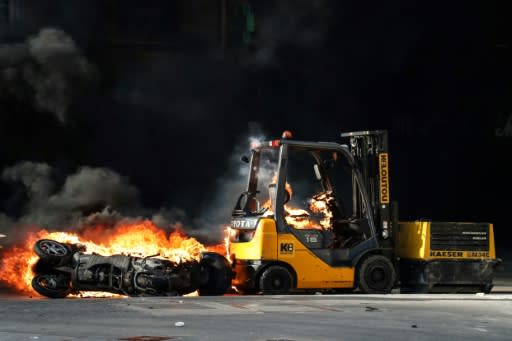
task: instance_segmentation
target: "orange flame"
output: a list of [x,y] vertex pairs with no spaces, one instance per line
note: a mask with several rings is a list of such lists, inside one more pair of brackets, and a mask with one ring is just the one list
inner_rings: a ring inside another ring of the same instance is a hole
[[320,221],[320,225],[321,225],[323,229],[327,229],[332,226],[332,222],[333,214],[328,206],[335,200],[331,190],[326,192],[323,192],[316,195],[311,200],[310,204],[310,208],[312,212],[319,213],[323,215],[323,217]]
[[[332,213],[327,204],[328,200],[331,198],[329,193],[322,194],[318,195],[311,199],[309,209],[313,212],[322,214],[323,218],[318,222],[311,219],[310,214],[305,210],[299,208],[295,208],[288,204],[284,205],[285,215],[285,219],[287,224],[297,229],[316,229],[321,230],[330,228],[331,224]],[[271,200],[270,199],[262,205],[268,209],[264,216],[270,216],[274,214],[272,210]],[[286,181],[285,188],[291,198],[293,194],[292,186]],[[274,176],[272,181],[275,183],[277,176]]]
[[[23,243],[3,250],[0,262],[0,281],[4,282],[19,293],[37,295],[30,285],[34,275],[33,268],[39,258],[33,251],[33,246],[38,239],[52,239],[64,243],[79,243],[87,246],[87,253],[94,252],[103,255],[123,254],[141,257],[158,254],[175,262],[179,262],[192,259],[199,260],[202,251],[211,251],[226,254],[224,244],[205,246],[194,238],[187,237],[183,230],[177,229],[169,235],[150,221],[142,221],[130,223],[121,223],[113,228],[108,228],[101,225],[85,228],[76,233],[62,232],[49,232],[45,229],[27,235]],[[100,293],[86,293],[90,296],[106,296]]]

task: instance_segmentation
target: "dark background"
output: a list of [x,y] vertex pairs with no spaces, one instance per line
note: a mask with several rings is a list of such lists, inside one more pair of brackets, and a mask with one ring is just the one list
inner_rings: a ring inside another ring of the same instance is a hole
[[[512,136],[499,136],[512,114],[510,99],[510,26],[500,14],[505,10],[499,3],[473,4],[466,2],[420,3],[397,1],[369,4],[356,1],[326,1],[147,0],[72,1],[0,0],[11,7],[0,24],[0,37],[6,45],[21,42],[44,27],[59,27],[73,38],[91,63],[96,65],[99,77],[94,84],[76,94],[63,122],[49,112],[34,109],[25,100],[6,98],[0,105],[0,165],[2,169],[24,160],[48,163],[64,174],[73,173],[78,166],[107,167],[125,176],[139,189],[143,206],[157,209],[163,205],[181,207],[192,217],[209,204],[220,178],[227,174],[234,149],[257,123],[268,137],[279,136],[284,129],[292,130],[296,139],[338,141],[340,132],[367,129],[388,129],[390,133],[392,196],[400,202],[401,219],[427,218],[437,220],[487,221],[495,223],[497,242],[503,249],[512,235],[510,231]],[[1,184],[0,210],[15,215],[20,210],[12,198],[12,187]],[[255,30],[247,27],[246,5],[255,17]]]

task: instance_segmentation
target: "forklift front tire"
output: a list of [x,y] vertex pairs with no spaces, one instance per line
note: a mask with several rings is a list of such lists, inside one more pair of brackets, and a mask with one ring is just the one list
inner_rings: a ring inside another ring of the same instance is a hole
[[264,270],[260,277],[259,284],[259,288],[261,292],[265,295],[275,295],[288,294],[292,287],[293,283],[293,279],[292,275],[289,270],[285,267],[278,265],[273,265]]
[[391,292],[396,280],[396,271],[391,261],[387,257],[380,255],[372,255],[362,260],[358,267],[357,277],[359,288],[363,293],[374,294],[386,294]]

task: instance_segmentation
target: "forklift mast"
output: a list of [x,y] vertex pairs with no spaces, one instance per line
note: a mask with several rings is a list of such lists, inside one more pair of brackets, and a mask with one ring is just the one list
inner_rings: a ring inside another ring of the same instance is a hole
[[[377,229],[381,238],[385,240],[390,239],[393,230],[398,224],[397,204],[391,205],[389,174],[388,133],[383,130],[377,130],[375,131],[365,131],[342,133],[341,138],[350,138],[350,151],[353,156],[362,175],[364,184],[367,190]],[[354,173],[353,175],[353,212],[360,212],[364,209],[363,202]]]

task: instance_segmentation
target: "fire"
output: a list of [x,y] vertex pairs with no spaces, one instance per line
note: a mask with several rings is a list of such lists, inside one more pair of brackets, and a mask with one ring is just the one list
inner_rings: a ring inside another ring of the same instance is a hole
[[[317,230],[328,229],[331,227],[331,222],[333,215],[329,207],[329,206],[334,198],[331,191],[327,192],[322,192],[316,195],[310,200],[309,209],[314,213],[322,214],[322,217],[319,222],[315,221],[305,209],[295,208],[288,204],[285,204],[284,208],[285,212],[285,219],[287,224],[297,229],[319,229]],[[272,216],[273,214],[271,200],[269,200],[262,206],[268,208],[265,216]],[[291,198],[293,194],[292,186],[287,181],[285,188]],[[278,177],[274,176],[273,180],[274,184]]]
[[228,224],[224,229],[224,243],[223,248],[224,246],[224,252],[220,252],[220,250],[218,253],[222,254],[224,253],[227,260],[231,263],[233,263],[233,259],[231,259],[231,256],[229,251],[230,247],[230,236],[232,232],[231,228]]
[[[39,258],[33,251],[33,246],[38,239],[50,239],[65,243],[79,243],[85,245],[89,254],[93,252],[104,255],[122,254],[141,257],[159,254],[160,256],[176,262],[194,259],[199,260],[202,251],[211,251],[226,254],[224,244],[205,246],[194,238],[188,236],[179,228],[169,234],[155,225],[150,220],[131,223],[121,223],[111,229],[101,225],[85,228],[76,233],[64,232],[49,232],[43,229],[37,232],[29,233],[21,244],[2,250],[2,255],[0,259],[0,280],[17,291],[24,294],[37,295],[30,285],[34,275],[33,268]],[[87,293],[87,296],[106,296],[102,293]]]
[[287,224],[297,229],[322,229],[322,227],[318,225],[315,221],[311,219],[309,213],[303,209],[299,209],[293,208],[288,205],[285,205],[285,210],[286,214],[285,219]]
[[333,214],[329,206],[333,204],[335,200],[332,191],[326,191],[328,192],[323,192],[316,195],[311,199],[310,205],[310,209],[315,213],[319,213],[323,215],[323,218],[319,221],[322,228],[326,229],[330,228],[332,224]]

